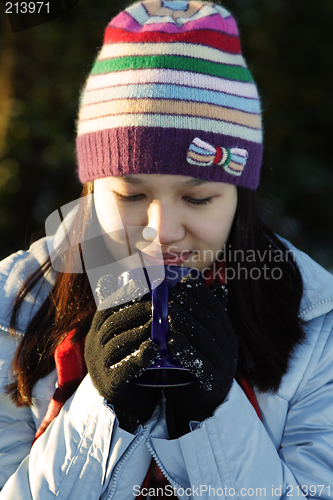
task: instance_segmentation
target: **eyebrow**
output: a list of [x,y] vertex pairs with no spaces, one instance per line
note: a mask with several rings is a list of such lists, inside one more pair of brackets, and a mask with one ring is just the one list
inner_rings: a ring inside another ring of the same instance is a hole
[[[196,178],[192,178],[180,184],[180,187],[186,187],[197,186],[206,183],[213,183],[213,182],[203,179]],[[132,176],[128,176],[124,175],[126,176],[115,176],[115,178],[120,179],[130,184],[136,185],[143,184],[143,181],[140,179]]]

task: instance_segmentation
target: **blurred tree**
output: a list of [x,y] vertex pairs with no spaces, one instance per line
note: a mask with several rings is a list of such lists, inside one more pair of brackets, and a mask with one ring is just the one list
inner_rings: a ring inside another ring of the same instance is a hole
[[[1,95],[0,104],[0,157],[6,154],[6,142],[11,113],[12,93],[12,87],[13,83],[12,81],[15,58],[14,38],[9,27],[8,23],[3,23],[3,28],[0,34],[0,97]],[[0,177],[2,178],[1,172]]]
[[261,94],[264,120],[264,141],[265,147],[261,191],[274,212],[269,220],[277,232],[288,238],[311,255],[323,265],[333,271],[333,167],[331,157],[331,141],[333,102],[333,40],[332,36],[333,20],[333,2],[329,0],[319,0],[315,3],[302,0],[226,0],[222,3],[233,12],[238,20],[243,42],[243,49]]
[[[106,22],[120,10],[115,1],[107,6],[93,6],[87,0],[60,17],[32,28],[12,33],[8,19],[4,12],[4,4],[0,3],[1,58],[6,57],[6,65],[2,65],[0,103],[3,118],[1,122],[0,139],[7,137],[0,153],[0,258],[22,247],[27,247],[35,232],[43,229],[45,218],[57,208],[80,195],[81,187],[75,173],[75,122],[80,89],[89,72],[98,48],[102,43],[104,29]],[[15,65],[8,59],[11,53],[11,61],[15,58]]]
[[[297,0],[222,0],[223,4],[235,14],[240,28],[244,54],[261,93],[265,133],[265,147],[263,171],[260,192],[275,215],[266,215],[275,230],[309,253],[324,266],[333,270],[333,168],[331,160],[331,118],[333,111],[333,40],[331,35],[333,24],[333,0],[319,0],[315,3]],[[0,2],[0,58],[8,63],[0,65],[0,143],[6,135],[6,143],[0,152],[0,257],[27,245],[34,231],[43,225],[46,217],[55,209],[79,195],[81,188],[75,173],[75,123],[79,94],[101,43],[106,22],[131,2],[103,0],[83,0],[67,13],[40,26],[12,33]]]

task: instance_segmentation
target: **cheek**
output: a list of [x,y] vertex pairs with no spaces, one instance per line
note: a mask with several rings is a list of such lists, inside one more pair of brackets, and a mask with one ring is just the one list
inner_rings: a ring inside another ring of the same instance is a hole
[[[134,208],[129,204],[124,207],[121,202],[117,201],[113,193],[108,190],[98,190],[95,194],[94,200],[96,213],[99,224],[102,230],[103,238],[107,248],[114,258],[119,261],[128,258],[129,256],[137,253],[137,242],[143,240],[142,231],[145,226],[140,224],[140,219],[141,215],[140,210]],[[140,250],[151,244],[150,242],[145,245],[141,245]]]
[[103,232],[115,237],[118,240],[120,236],[116,234],[124,231],[124,227],[140,225],[138,223],[138,211],[130,208],[132,207],[125,207],[118,201],[116,199],[113,193],[107,190],[100,190],[94,193],[94,198],[95,208],[99,224],[103,231]]
[[219,230],[215,232],[219,235],[219,244],[222,246],[227,243],[228,238],[230,233],[234,218],[234,212],[226,214],[222,217],[221,217],[219,223],[217,220],[216,224],[216,228]]
[[102,229],[105,233],[111,233],[123,230],[124,227],[121,215],[119,210],[114,196],[112,192],[105,190],[100,190],[94,193],[94,198],[95,208],[98,220],[100,225]]
[[221,246],[227,243],[228,238],[232,227],[236,212],[237,208],[237,202],[238,200],[236,187],[228,198],[226,198],[219,208],[215,221],[216,232],[219,236]]
[[203,245],[216,249],[221,249],[226,242],[228,238],[231,228],[234,216],[234,211],[221,211],[221,213],[215,214],[207,219],[199,220],[196,221],[193,226],[194,230],[192,234],[196,234],[198,240],[200,240]]
[[112,256],[117,260],[122,260],[128,256],[128,249],[125,231],[121,215],[116,202],[113,192],[108,190],[99,189],[94,192],[94,201],[96,214],[101,230],[105,244]]

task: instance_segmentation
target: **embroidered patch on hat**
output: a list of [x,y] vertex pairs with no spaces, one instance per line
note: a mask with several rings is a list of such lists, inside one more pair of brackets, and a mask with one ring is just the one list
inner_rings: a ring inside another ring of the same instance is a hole
[[248,157],[248,153],[245,149],[233,148],[215,147],[208,143],[203,141],[199,138],[195,138],[189,147],[187,154],[187,160],[190,164],[204,167],[212,165],[219,165],[228,173],[235,176],[240,176],[244,169]]

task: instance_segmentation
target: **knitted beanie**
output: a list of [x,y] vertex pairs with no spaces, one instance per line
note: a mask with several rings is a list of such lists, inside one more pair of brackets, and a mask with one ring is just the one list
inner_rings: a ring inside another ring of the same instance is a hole
[[230,13],[221,6],[201,1],[147,0],[132,5],[114,18],[106,28],[103,44],[82,92],[77,127],[77,140],[76,144],[79,179],[82,183],[99,178],[143,173],[183,175],[255,189],[258,185],[262,154],[262,137],[260,104],[257,88],[242,56],[237,25]]

